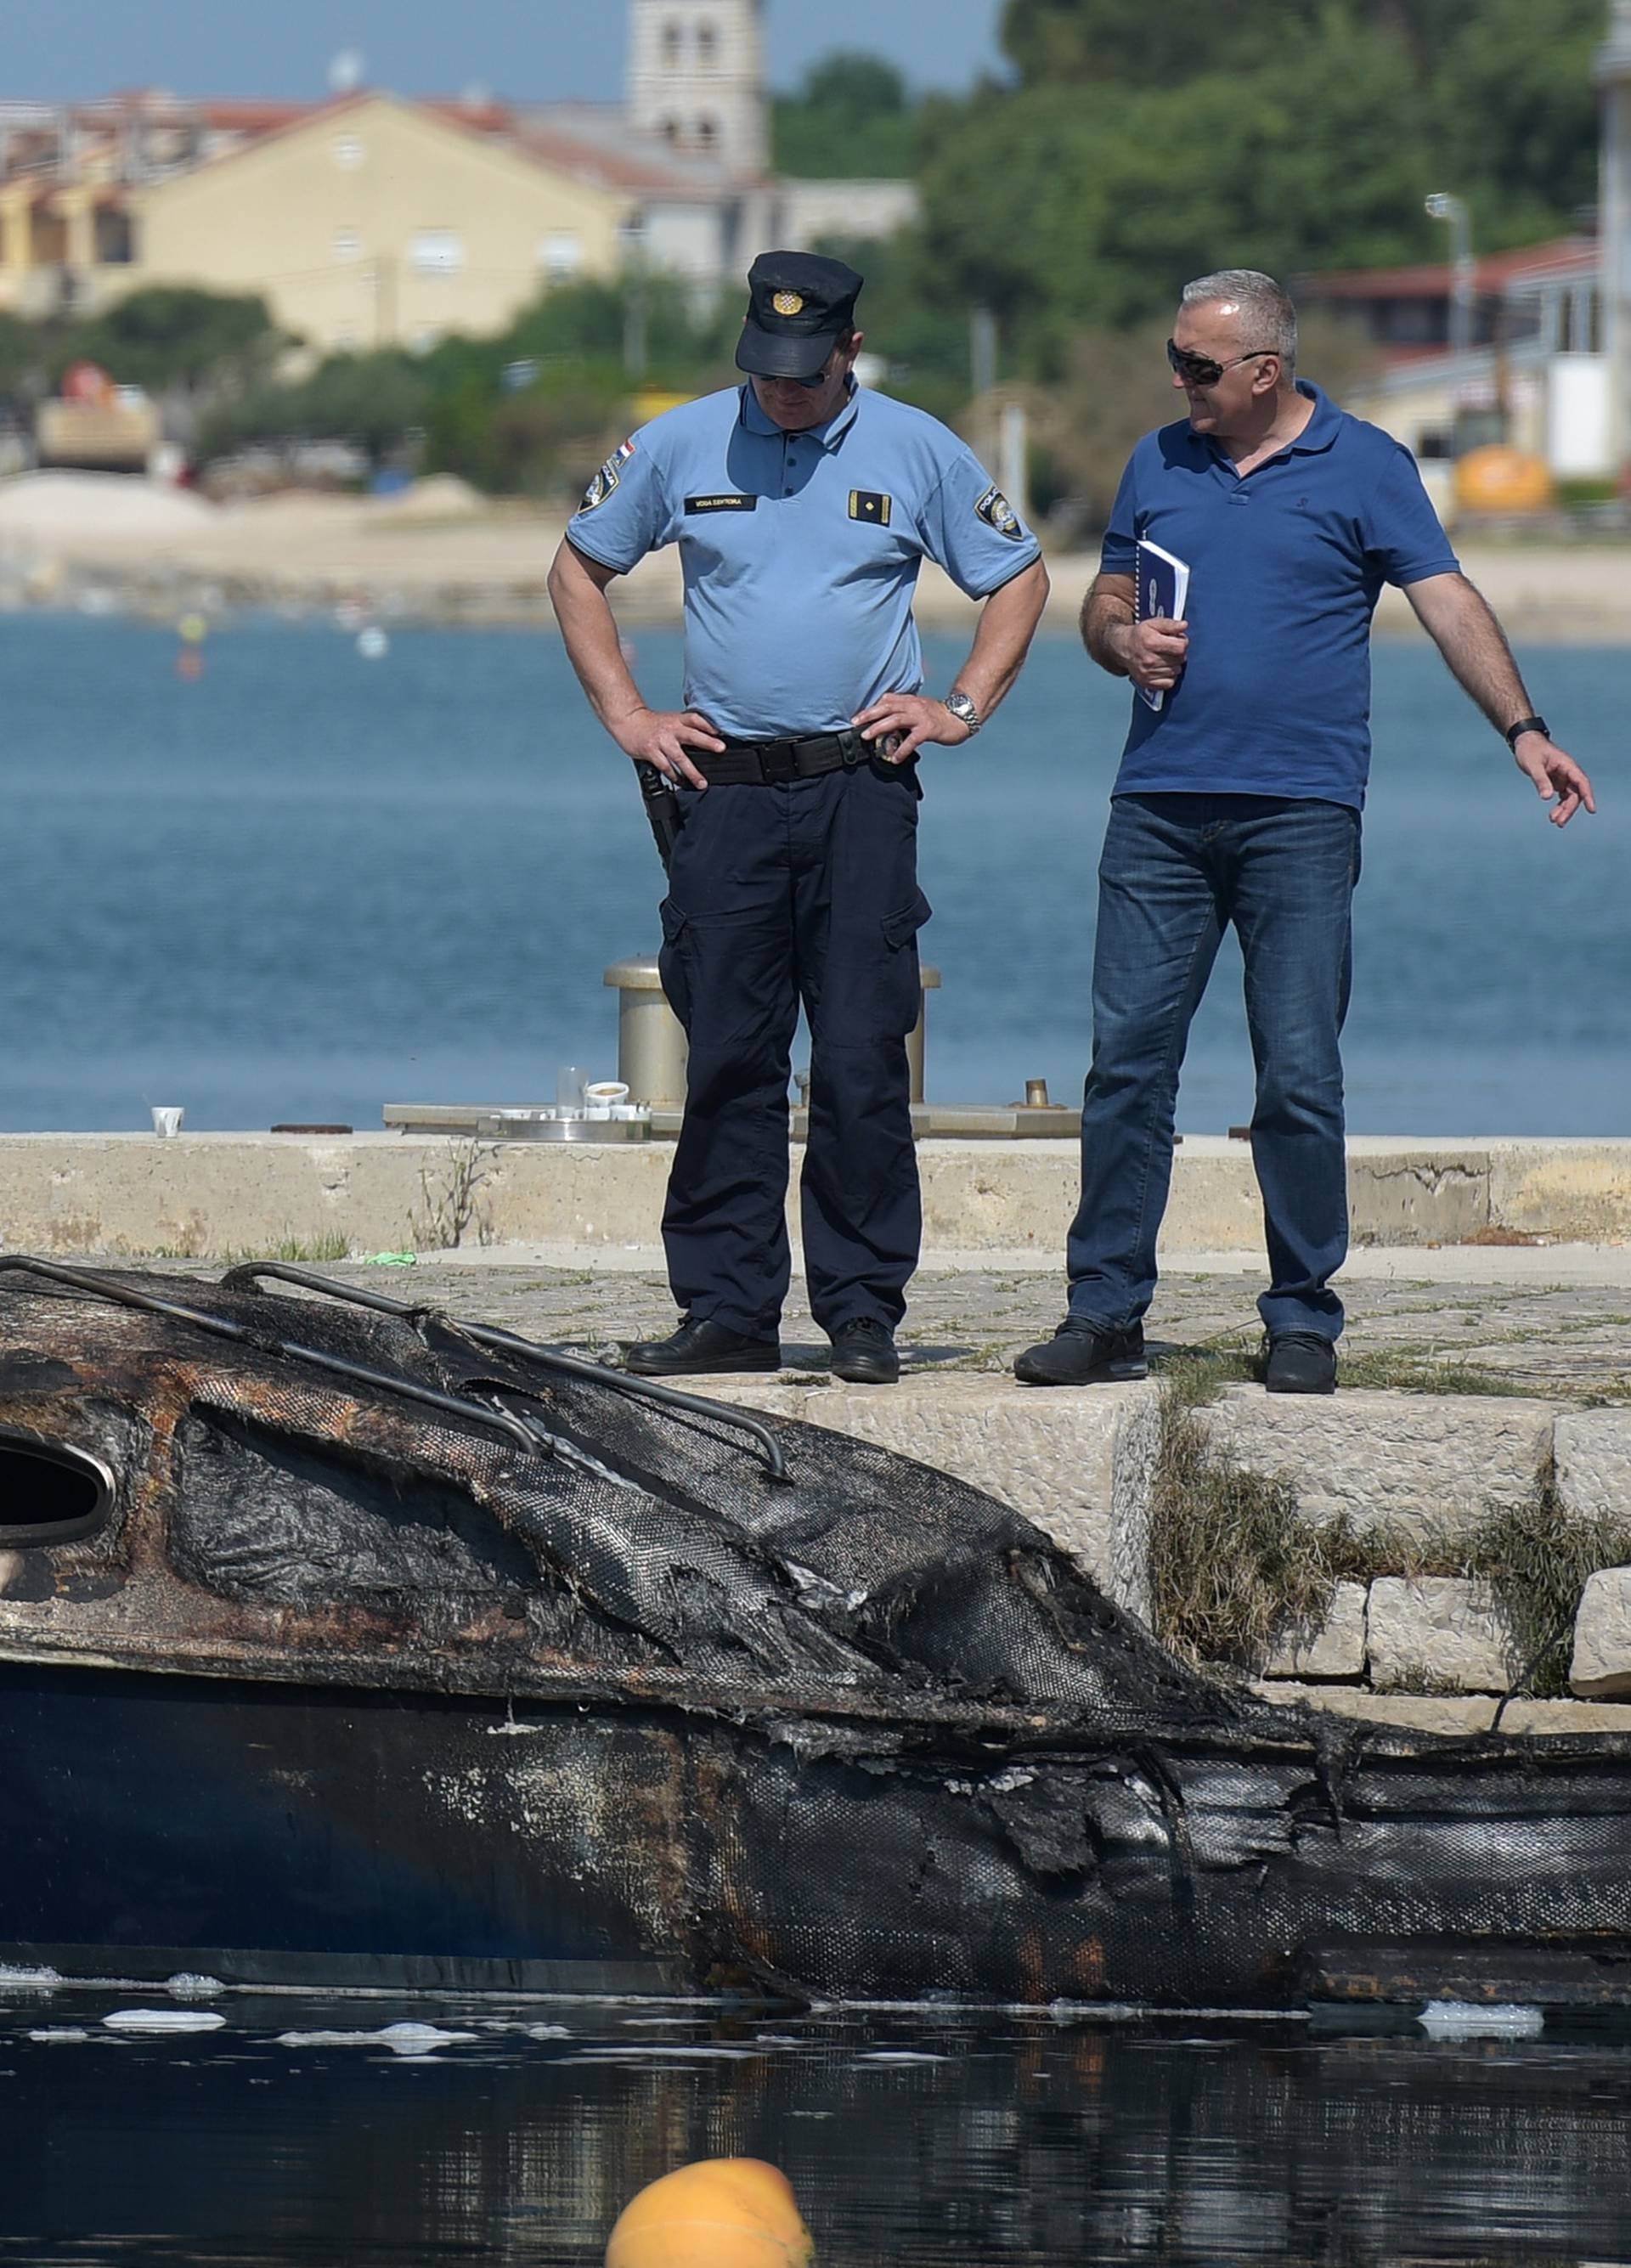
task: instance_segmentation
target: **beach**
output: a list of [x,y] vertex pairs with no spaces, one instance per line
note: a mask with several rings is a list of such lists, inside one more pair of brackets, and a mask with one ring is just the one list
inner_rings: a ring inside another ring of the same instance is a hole
[[[296,493],[222,504],[135,479],[57,472],[0,480],[0,607],[71,606],[164,618],[181,611],[320,611],[347,604],[371,616],[433,622],[554,626],[545,580],[566,521],[560,512],[484,497],[453,478],[431,478],[393,497]],[[1500,539],[1467,523],[1455,534],[1461,562],[1517,641],[1597,645],[1622,644],[1631,633],[1631,544],[1531,539],[1503,523]],[[631,623],[673,625],[681,615],[679,552],[673,548],[649,559],[616,586],[618,615]],[[1081,600],[1097,567],[1096,552],[1050,555],[1052,591],[1044,629],[1074,635]],[[925,563],[916,610],[924,628],[955,631],[972,624],[970,605],[940,569]],[[1402,593],[1385,591],[1377,614],[1378,634],[1420,636]]]

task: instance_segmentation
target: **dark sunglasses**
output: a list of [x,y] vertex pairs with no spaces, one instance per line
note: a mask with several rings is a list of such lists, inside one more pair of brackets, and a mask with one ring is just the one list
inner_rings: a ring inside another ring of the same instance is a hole
[[1249,360],[1276,353],[1278,350],[1257,350],[1243,355],[1226,364],[1221,364],[1211,357],[1180,349],[1170,337],[1164,349],[1171,369],[1188,383],[1201,388],[1208,388],[1217,384],[1225,372]]
[[794,385],[807,390],[815,390],[822,386],[830,376],[832,357],[830,352],[821,367],[813,375],[808,376],[789,377],[779,381]]

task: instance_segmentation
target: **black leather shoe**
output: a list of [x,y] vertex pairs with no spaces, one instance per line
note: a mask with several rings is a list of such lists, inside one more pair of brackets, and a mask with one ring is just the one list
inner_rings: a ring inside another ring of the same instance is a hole
[[1067,1317],[1052,1338],[1025,1350],[1014,1362],[1014,1373],[1020,1381],[1037,1385],[1072,1385],[1143,1379],[1148,1373],[1141,1323],[1119,1330],[1109,1330],[1083,1319]]
[[779,1341],[743,1336],[708,1319],[687,1317],[668,1339],[633,1344],[625,1350],[623,1366],[632,1373],[647,1377],[776,1372],[781,1366]]
[[1336,1389],[1336,1351],[1333,1341],[1313,1332],[1286,1332],[1269,1335],[1265,1386],[1269,1393],[1330,1395]]
[[850,1383],[881,1384],[897,1382],[900,1373],[899,1357],[888,1326],[875,1319],[862,1317],[841,1327],[832,1337],[833,1352],[830,1369],[833,1377]]

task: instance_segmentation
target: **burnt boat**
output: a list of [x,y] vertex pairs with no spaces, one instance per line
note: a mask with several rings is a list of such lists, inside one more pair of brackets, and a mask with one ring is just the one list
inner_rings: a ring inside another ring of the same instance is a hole
[[85,1977],[202,1972],[240,1984],[1273,2007],[1335,1997],[1631,2002],[1631,1740],[1615,1736],[1445,1739],[1258,1702],[1171,1659],[1022,1517],[948,1476],[830,1431],[757,1418],[291,1268],[234,1270],[221,1281],[72,1269],[17,1256],[0,1266],[0,1962]]

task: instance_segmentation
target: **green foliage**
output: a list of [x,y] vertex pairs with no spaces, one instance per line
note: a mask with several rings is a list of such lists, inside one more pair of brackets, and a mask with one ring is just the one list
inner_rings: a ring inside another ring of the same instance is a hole
[[837,50],[810,66],[797,93],[776,99],[772,113],[773,165],[778,172],[797,178],[902,178],[912,171],[915,125],[904,77],[891,63],[869,54]]
[[1327,0],[1311,9],[1299,0],[1178,0],[1155,12],[1138,0],[1007,0],[1002,34],[1020,84],[929,107],[920,139],[926,239],[943,284],[1000,314],[1010,359],[1034,378],[1057,377],[1076,332],[1122,328],[1167,310],[1186,279],[1217,266],[1256,266],[1289,279],[1310,270],[1442,258],[1443,236],[1422,210],[1428,192],[1447,188],[1468,198],[1478,246],[1496,248],[1566,229],[1592,193],[1598,136],[1590,58],[1603,29],[1602,0]]
[[341,355],[328,358],[301,383],[264,386],[216,410],[206,421],[200,439],[205,458],[251,442],[327,439],[345,440],[365,451],[375,463],[386,458],[423,419],[430,394],[422,369],[410,358],[393,350],[365,355]]
[[0,312],[0,402],[16,399],[39,385],[42,379],[47,350],[41,335],[34,327],[9,313]]
[[178,386],[196,390],[207,380],[217,388],[246,386],[269,369],[288,342],[275,327],[264,299],[258,295],[225,295],[188,287],[166,285],[141,289],[68,332],[56,344],[51,358],[54,379],[72,362],[85,358],[103,366],[115,381],[159,393]]

